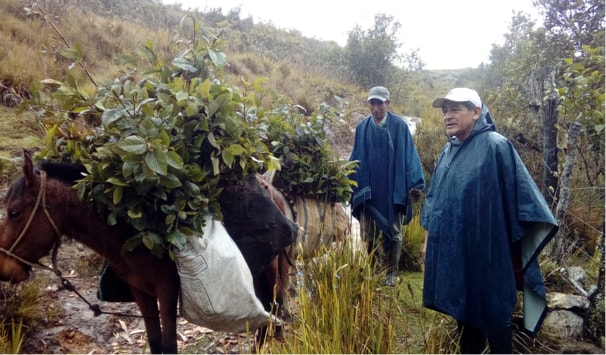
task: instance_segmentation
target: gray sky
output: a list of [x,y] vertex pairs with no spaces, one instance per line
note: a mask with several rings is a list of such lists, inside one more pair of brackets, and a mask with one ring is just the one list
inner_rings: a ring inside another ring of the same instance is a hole
[[359,24],[365,30],[373,27],[375,14],[381,13],[393,16],[401,25],[399,40],[404,51],[419,47],[420,56],[426,64],[426,69],[455,69],[478,66],[482,62],[487,62],[492,44],[502,44],[514,11],[523,11],[529,14],[536,22],[539,18],[537,11],[532,7],[532,0],[398,0],[376,2],[353,0],[301,0],[297,1],[277,0],[161,0],[165,3],[180,3],[184,9],[196,7],[202,11],[209,8],[222,8],[224,13],[239,6],[243,17],[251,16],[255,22],[270,22],[280,29],[295,29],[301,32],[304,36],[324,40],[331,40],[345,46],[348,32]]

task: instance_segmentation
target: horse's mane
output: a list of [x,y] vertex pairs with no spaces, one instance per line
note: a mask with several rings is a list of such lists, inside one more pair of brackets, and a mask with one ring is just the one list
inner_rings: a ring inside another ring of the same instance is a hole
[[[46,160],[42,160],[37,164],[37,168],[42,171],[46,172],[48,178],[56,179],[66,184],[71,186],[84,177],[83,175],[86,171],[84,165],[77,163],[62,162]],[[136,230],[132,226],[124,222],[121,218],[117,218],[121,227],[127,230],[133,230],[128,233],[131,236],[135,234]],[[20,182],[24,186],[24,181]],[[25,187],[20,187],[18,189],[22,189]],[[22,178],[18,180],[24,180]]]
[[83,177],[82,173],[87,172],[82,164],[74,163],[60,162],[56,162],[47,160],[43,160],[38,163],[38,169],[46,172],[48,177],[57,179],[67,184],[74,184],[78,180],[82,179]]
[[[48,177],[60,180],[62,182],[69,185],[73,185],[77,180],[82,179],[83,175],[82,174],[85,170],[84,166],[80,164],[61,162],[55,162],[44,160],[38,164],[38,169],[46,172]],[[23,195],[26,189],[25,180],[23,174],[12,183],[5,197],[5,203],[16,197]]]

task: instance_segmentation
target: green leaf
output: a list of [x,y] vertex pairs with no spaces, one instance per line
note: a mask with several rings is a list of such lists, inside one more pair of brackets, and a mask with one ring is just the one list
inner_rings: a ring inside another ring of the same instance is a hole
[[144,159],[145,165],[152,171],[160,175],[167,175],[167,153],[157,150],[153,151],[147,152]]
[[202,233],[202,229],[200,229],[200,231],[201,232],[197,233],[193,230],[190,228],[186,226],[180,226],[178,229],[180,232],[187,236],[201,235]]
[[139,136],[134,135],[125,138],[117,144],[117,147],[126,152],[130,153],[139,154],[144,154],[147,150],[147,143],[145,139]]
[[168,147],[170,144],[170,137],[168,133],[164,130],[161,130],[159,134],[160,139],[163,146]]
[[223,161],[224,161],[228,168],[231,168],[233,164],[234,160],[234,155],[233,155],[227,150],[223,150],[221,153]]
[[200,95],[202,99],[204,99],[208,100],[210,97],[210,93],[211,83],[209,79],[207,79],[199,85],[197,89],[197,91]]
[[63,83],[59,81],[52,79],[44,79],[40,81],[40,83],[46,86],[52,87],[53,88],[57,88],[63,85]]
[[208,142],[215,148],[217,149],[221,149],[220,145],[217,142],[213,133],[211,132],[209,132],[207,138],[208,138]]
[[125,113],[126,112],[122,109],[106,109],[102,114],[102,122],[103,126],[107,127],[108,126],[112,123],[122,118]]
[[139,210],[137,211],[130,209],[127,212],[128,217],[129,217],[133,219],[141,218],[142,216],[142,212]]
[[141,164],[137,163],[133,163],[126,161],[122,164],[122,174],[124,178],[127,178],[132,176],[137,167],[138,166]]
[[171,150],[171,151],[168,152],[167,157],[167,164],[176,169],[183,169],[184,165],[183,159],[181,157],[177,152]]
[[199,112],[200,110],[196,104],[192,101],[188,101],[185,110],[185,114],[187,117],[191,117],[196,116]]
[[112,201],[114,205],[118,205],[121,201],[123,196],[123,188],[121,187],[115,187],[113,191],[112,197]]
[[117,224],[117,217],[114,213],[110,213],[107,217],[106,221],[108,225],[112,225],[112,226]]
[[211,60],[216,66],[220,68],[224,67],[227,63],[227,56],[224,54],[226,53],[210,50],[209,51],[209,56]]
[[244,153],[245,151],[245,149],[239,144],[232,144],[227,149],[230,154],[234,156],[238,156]]
[[183,185],[184,185],[185,192],[190,195],[198,195],[200,194],[200,190],[199,186],[189,181],[185,181]]
[[139,131],[142,136],[150,138],[154,138],[159,134],[155,124],[154,125],[153,119],[152,117],[148,117],[144,119],[143,119],[139,125]]
[[169,243],[173,245],[178,249],[182,249],[185,245],[187,241],[187,240],[186,236],[177,229],[177,230],[174,231],[168,234],[166,238]]
[[217,176],[218,175],[220,174],[219,163],[220,163],[218,158],[213,156],[211,156],[211,160],[213,168],[213,175]]
[[145,246],[150,250],[153,250],[156,246],[157,245],[161,245],[162,243],[162,238],[157,234],[153,232],[144,232],[142,236],[142,241]]
[[161,185],[170,189],[176,188],[182,186],[182,184],[178,177],[172,174],[168,174],[165,176],[160,176],[160,185]]
[[120,186],[126,187],[124,186],[129,186],[130,185],[126,183],[120,179],[114,176],[110,177],[111,178],[106,179],[107,182],[113,184],[111,185]]
[[174,224],[176,220],[176,215],[172,214],[168,214],[170,215],[166,215],[165,220],[165,224],[168,226],[170,226]]
[[187,100],[189,97],[189,96],[188,92],[184,91],[180,91],[175,94],[175,99],[179,102]]

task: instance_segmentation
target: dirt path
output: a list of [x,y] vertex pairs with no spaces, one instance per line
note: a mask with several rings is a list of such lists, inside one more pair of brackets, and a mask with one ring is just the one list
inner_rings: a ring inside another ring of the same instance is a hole
[[[22,346],[22,353],[111,353],[115,354],[134,353],[149,353],[143,320],[135,316],[116,315],[111,313],[139,315],[139,310],[135,303],[121,303],[98,301],[97,292],[103,260],[90,249],[76,241],[64,241],[58,253],[57,265],[62,274],[73,286],[77,292],[73,292],[61,287],[60,279],[49,270],[35,269],[31,277],[41,279],[42,287],[40,301],[44,303],[43,320],[36,326],[27,330],[27,335]],[[254,342],[244,334],[232,334],[217,332],[188,322],[182,318],[178,318],[178,350],[183,353],[207,353],[211,354],[236,353],[250,353]],[[0,220],[6,212],[3,204],[7,189],[5,185],[0,190]],[[88,304],[97,305],[103,313],[96,317]],[[358,236],[358,228],[357,223],[352,226],[353,235]],[[41,261],[47,264],[52,263],[46,258]],[[79,297],[78,292],[85,300]]]
[[[48,353],[52,354],[81,353],[131,354],[149,353],[143,320],[137,317],[103,314],[96,316],[87,303],[75,293],[61,288],[60,279],[51,272],[40,269],[34,272],[31,277],[43,279],[40,301],[44,303],[44,317],[37,326],[28,330],[20,353]],[[102,261],[92,250],[77,242],[64,242],[58,254],[57,263],[62,274],[89,303],[99,305],[102,312],[139,315],[139,310],[135,303],[114,303],[99,301],[97,297],[97,287],[99,280]],[[188,322],[182,318],[178,318],[178,348],[180,352],[217,354],[230,353],[250,353],[251,340],[244,335],[217,332]],[[3,204],[6,187],[0,189],[0,219],[4,218],[5,210]],[[42,262],[51,263],[47,259]]]
[[[40,301],[45,302],[49,314],[61,314],[55,319],[51,320],[31,333],[24,342],[22,353],[112,353],[116,354],[137,353],[149,353],[143,322],[142,318],[107,314],[95,315],[86,302],[79,298],[76,293],[60,288],[59,278],[46,271],[38,271],[36,277],[43,277],[49,280]],[[102,312],[139,315],[139,311],[135,303],[114,303],[99,301],[96,296],[99,277],[86,270],[100,264],[99,258],[85,246],[75,242],[68,242],[63,245],[58,256],[58,265],[63,274],[83,297],[92,304],[98,304]],[[178,318],[178,347],[180,352],[195,345],[195,352],[214,353],[235,353],[246,352],[251,343],[244,335],[230,334],[214,331],[188,322],[182,318]]]

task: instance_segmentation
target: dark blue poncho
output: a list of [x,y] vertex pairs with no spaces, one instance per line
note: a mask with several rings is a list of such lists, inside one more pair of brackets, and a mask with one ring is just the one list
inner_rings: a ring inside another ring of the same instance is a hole
[[538,254],[557,231],[557,224],[546,202],[510,141],[497,132],[487,109],[484,106],[469,138],[462,142],[452,139],[442,150],[428,190],[422,212],[421,224],[428,232],[425,269],[423,304],[427,307],[449,315],[459,321],[484,330],[488,334],[511,325],[511,316],[517,302],[517,289],[524,290],[524,326],[529,333],[535,334],[541,325],[546,308],[544,283],[537,260]]
[[[350,157],[350,161],[357,160],[359,164],[355,173],[349,177],[357,182],[358,186],[354,188],[351,200],[352,210],[355,217],[359,219],[361,208],[363,204],[385,235],[390,236],[390,231],[395,219],[396,208],[409,212],[408,191],[412,188],[424,189],[425,183],[421,163],[408,127],[403,118],[389,112],[382,127],[376,125],[372,116],[367,117],[358,124],[355,136],[353,150]],[[410,220],[411,213],[407,213],[407,220]]]

